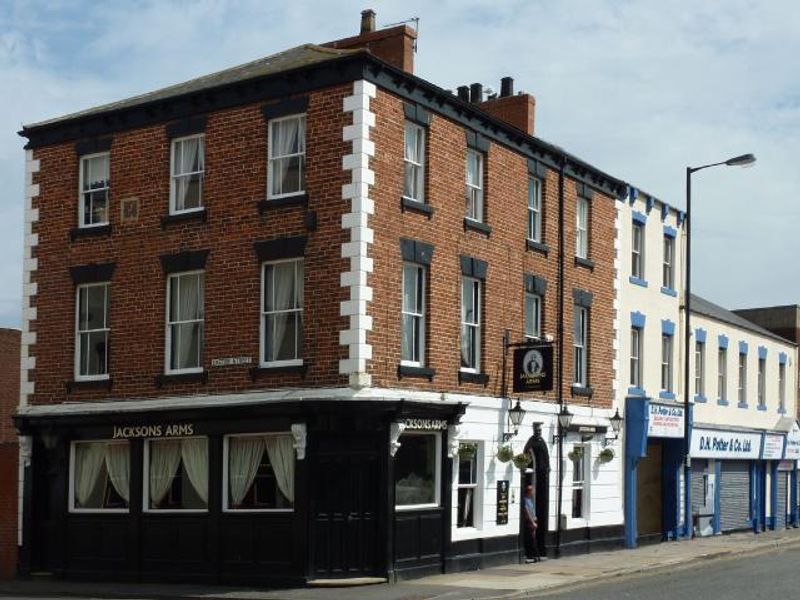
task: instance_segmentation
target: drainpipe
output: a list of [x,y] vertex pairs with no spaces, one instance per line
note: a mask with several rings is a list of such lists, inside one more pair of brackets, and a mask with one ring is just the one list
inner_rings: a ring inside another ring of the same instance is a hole
[[[564,302],[565,284],[564,280],[565,264],[565,235],[564,176],[566,159],[562,156],[560,159],[558,193],[558,313],[559,317],[557,321],[557,398],[560,412],[564,405],[563,385],[564,376]],[[557,474],[558,478],[556,520],[556,543],[555,556],[560,558],[561,534],[561,518],[563,498],[563,433],[559,427],[558,448],[558,463]]]

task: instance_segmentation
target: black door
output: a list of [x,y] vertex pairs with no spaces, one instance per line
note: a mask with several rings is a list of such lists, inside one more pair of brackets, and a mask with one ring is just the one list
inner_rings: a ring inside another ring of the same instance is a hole
[[344,436],[324,435],[317,439],[317,447],[314,453],[309,494],[311,499],[311,576],[317,579],[348,578],[378,575],[378,523],[377,514],[379,490],[377,439],[372,436]]

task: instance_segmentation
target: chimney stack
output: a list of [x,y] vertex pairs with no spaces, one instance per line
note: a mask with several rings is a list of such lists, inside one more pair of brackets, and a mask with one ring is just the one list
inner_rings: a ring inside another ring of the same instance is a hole
[[495,117],[521,130],[530,135],[534,135],[535,125],[535,97],[522,91],[514,96],[514,82],[512,77],[502,77],[501,82],[501,89],[500,96],[482,102],[478,100],[480,108]]
[[459,86],[457,89],[457,95],[459,99],[465,102],[470,102],[470,91],[468,86]]
[[483,87],[481,83],[473,83],[470,87],[470,102],[474,104],[480,104],[483,100]]
[[370,33],[376,31],[376,14],[374,10],[370,9],[366,9],[361,12],[361,19],[360,34]]
[[501,85],[500,98],[514,95],[513,87],[514,89],[514,78],[506,76],[501,79]]

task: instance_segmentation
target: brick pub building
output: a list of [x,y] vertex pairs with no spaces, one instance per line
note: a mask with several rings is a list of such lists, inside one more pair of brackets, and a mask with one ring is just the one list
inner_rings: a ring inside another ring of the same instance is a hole
[[19,448],[17,434],[12,421],[19,397],[19,360],[20,334],[19,330],[1,328],[0,333],[0,513],[3,517],[0,521],[0,579],[13,578],[17,572],[18,499],[17,486],[19,475]]
[[[618,459],[597,460],[608,441],[615,374],[615,201],[627,191],[623,182],[534,136],[534,101],[505,78],[500,97],[485,98],[479,84],[451,93],[413,75],[415,30],[405,26],[376,31],[372,11],[364,11],[360,35],[319,46],[310,44],[146,95],[25,127],[27,174],[23,371],[17,425],[33,456],[24,473],[20,572],[44,571],[65,577],[288,583],[350,578],[401,578],[507,562],[520,556],[521,482],[534,479],[539,493],[542,549],[554,554],[622,544]],[[525,418],[510,445],[519,454],[536,422],[542,435],[530,440],[536,462],[525,473],[495,457],[509,426],[512,342],[553,340],[554,390],[520,396]],[[560,405],[575,416],[555,444]]]

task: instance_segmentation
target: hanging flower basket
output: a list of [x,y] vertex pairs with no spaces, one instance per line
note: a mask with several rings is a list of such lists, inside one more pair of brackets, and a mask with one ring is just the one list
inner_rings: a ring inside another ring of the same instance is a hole
[[523,469],[527,467],[531,464],[531,457],[525,453],[521,453],[514,456],[512,460],[515,466],[519,469]]
[[477,452],[477,444],[471,443],[460,443],[458,451],[458,456],[463,459],[468,460],[472,459],[476,456]]
[[598,458],[601,463],[607,463],[614,459],[615,454],[612,448],[605,448],[599,453]]
[[510,445],[502,445],[497,449],[496,457],[499,461],[503,463],[507,463],[513,459],[514,455],[513,450]]
[[581,459],[584,455],[584,451],[583,447],[578,446],[573,448],[567,455],[569,459],[573,461],[577,461]]

